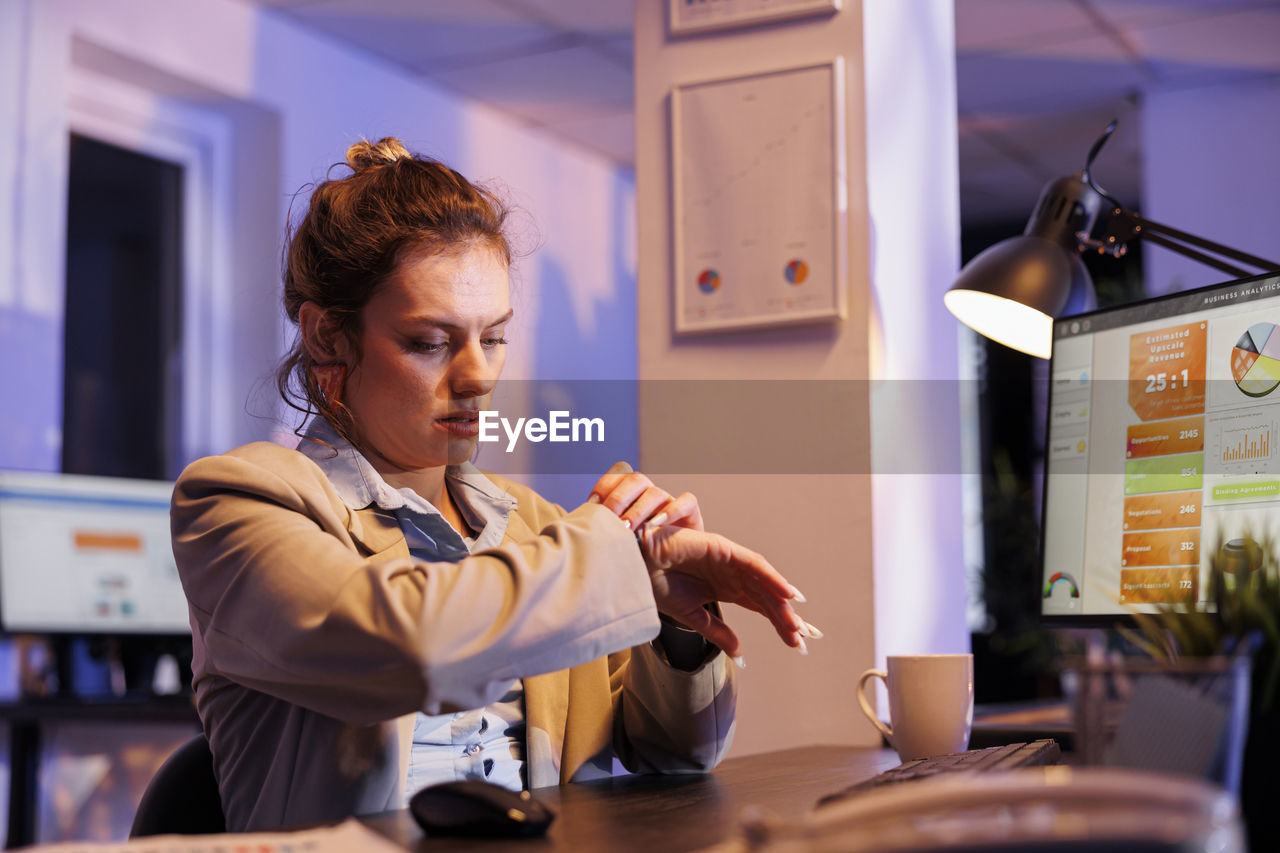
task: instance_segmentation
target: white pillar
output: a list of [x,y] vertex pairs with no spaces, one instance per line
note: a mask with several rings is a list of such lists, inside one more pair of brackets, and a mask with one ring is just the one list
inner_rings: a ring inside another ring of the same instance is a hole
[[874,478],[875,592],[877,661],[886,655],[969,651],[961,487],[959,349],[956,320],[943,306],[942,297],[959,271],[959,217],[953,4],[933,0],[865,3],[863,16],[867,97],[867,159],[871,281],[879,322],[879,349],[872,405]]
[[[958,267],[958,217],[952,8],[945,0],[847,2],[838,14],[677,39],[667,37],[666,2],[637,2],[635,19],[638,241],[638,372],[640,380],[820,380],[832,396],[856,400],[861,422],[851,422],[831,474],[694,473],[662,479],[666,486],[698,493],[710,526],[763,552],[810,597],[800,612],[827,633],[805,659],[781,645],[764,619],[731,611],[728,617],[743,639],[747,661],[735,748],[738,754],[817,742],[875,743],[879,736],[857,713],[854,686],[858,673],[888,653],[967,650],[960,500],[956,333],[940,299]],[[673,333],[669,95],[678,85],[814,64],[839,56],[844,58],[848,191],[848,318],[841,323],[676,339]],[[748,417],[727,423],[708,412],[692,417],[647,406],[641,394],[640,463],[659,457],[683,435],[758,431]],[[786,418],[785,390],[761,402],[759,418]],[[875,375],[895,380],[873,394],[869,380]],[[872,478],[874,457],[896,472]],[[892,406],[886,421],[873,409]]]

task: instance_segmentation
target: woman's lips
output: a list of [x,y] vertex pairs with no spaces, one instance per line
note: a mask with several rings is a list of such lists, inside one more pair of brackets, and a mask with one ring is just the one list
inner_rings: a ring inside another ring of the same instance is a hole
[[436,423],[452,435],[465,438],[474,438],[478,436],[479,429],[478,412],[474,411],[454,413],[444,418],[437,419]]

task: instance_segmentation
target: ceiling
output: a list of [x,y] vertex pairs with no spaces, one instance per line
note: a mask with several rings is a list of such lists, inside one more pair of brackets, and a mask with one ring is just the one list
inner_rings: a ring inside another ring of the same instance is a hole
[[[1280,0],[956,0],[957,84],[962,218],[966,226],[1023,219],[1046,181],[1079,170],[1089,147],[1112,117],[1122,122],[1094,170],[1101,185],[1128,204],[1138,203],[1140,168],[1140,106],[1143,92],[1186,88],[1280,75]],[[349,44],[627,166],[634,164],[632,0],[253,0],[302,25]]]

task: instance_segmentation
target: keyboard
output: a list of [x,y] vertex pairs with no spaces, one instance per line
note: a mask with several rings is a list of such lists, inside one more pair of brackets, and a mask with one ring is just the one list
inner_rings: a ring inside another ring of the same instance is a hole
[[1043,739],[1028,743],[1018,743],[937,756],[906,762],[823,798],[818,803],[819,807],[844,800],[863,792],[886,785],[938,776],[945,773],[997,771],[1025,767],[1057,764],[1062,756],[1059,745],[1053,739]]

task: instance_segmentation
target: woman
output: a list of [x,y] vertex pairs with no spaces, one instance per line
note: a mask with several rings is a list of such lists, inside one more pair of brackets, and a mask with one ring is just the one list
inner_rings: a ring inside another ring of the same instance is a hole
[[196,702],[213,752],[229,830],[326,820],[399,807],[412,792],[434,782],[475,776],[518,789],[609,775],[615,757],[630,769],[672,772],[709,770],[727,751],[732,734],[737,638],[718,616],[717,600],[737,603],[767,615],[784,641],[798,648],[817,632],[792,611],[798,593],[762,557],[704,530],[696,500],[689,494],[674,498],[622,464],[601,477],[585,504],[567,513],[522,486],[470,466],[482,410],[504,365],[504,331],[512,316],[503,206],[441,163],[411,156],[394,138],[349,149],[350,176],[318,185],[288,247],[284,305],[300,336],[280,372],[281,394],[313,416],[296,451],[261,442],[191,464],[176,484],[172,514],[175,553],[192,614]]

